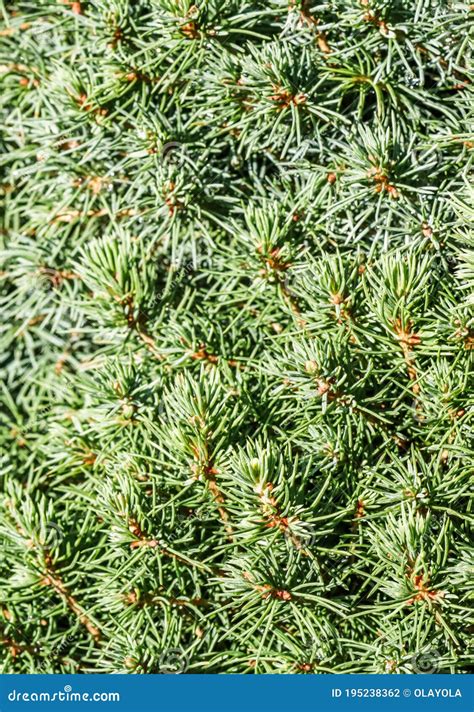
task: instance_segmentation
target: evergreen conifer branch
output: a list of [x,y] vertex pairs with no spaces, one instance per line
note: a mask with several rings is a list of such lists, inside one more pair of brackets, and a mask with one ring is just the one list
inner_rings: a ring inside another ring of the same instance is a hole
[[421,0],[233,1],[148,0],[2,1],[0,31],[2,226],[0,234],[0,466],[0,642],[1,672],[228,673],[466,673],[472,664],[472,446],[473,404],[472,70],[472,8],[468,3]]

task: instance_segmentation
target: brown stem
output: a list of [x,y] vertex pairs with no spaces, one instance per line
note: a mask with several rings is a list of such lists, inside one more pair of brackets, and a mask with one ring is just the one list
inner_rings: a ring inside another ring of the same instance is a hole
[[412,382],[411,388],[414,395],[417,396],[420,391],[420,387],[417,382],[417,371],[415,365],[415,360],[413,356],[413,347],[421,343],[421,338],[416,334],[412,332],[412,325],[409,321],[405,327],[398,318],[394,323],[394,330],[401,347],[403,356],[406,364],[409,378]]
[[52,587],[58,595],[62,598],[84,626],[95,641],[98,642],[100,638],[100,630],[96,627],[85,613],[78,601],[71,593],[54,569],[51,563],[47,567],[45,576],[42,581],[43,585],[47,585]]
[[287,601],[292,600],[293,597],[290,591],[282,589],[276,589],[270,583],[259,584],[255,583],[252,574],[245,570],[242,575],[245,580],[257,591],[261,594],[262,599],[267,600],[265,599],[272,598]]
[[202,474],[207,483],[211,493],[217,506],[218,512],[230,540],[233,538],[233,529],[229,522],[229,516],[227,511],[224,506],[225,499],[219,488],[216,478],[218,471],[214,466],[209,455],[207,443],[205,445],[205,454],[204,459],[200,458],[198,448],[192,445],[192,448],[196,462],[192,467],[198,479],[200,474]]
[[[160,553],[182,563],[187,565],[196,566],[193,562],[166,548],[166,546],[160,546],[157,540],[150,536],[142,530],[138,523],[135,519],[130,519],[128,522],[129,531],[137,537],[136,541],[131,542],[130,547],[132,550],[143,547],[155,548],[159,548]],[[206,564],[201,564],[200,567],[209,569]]]

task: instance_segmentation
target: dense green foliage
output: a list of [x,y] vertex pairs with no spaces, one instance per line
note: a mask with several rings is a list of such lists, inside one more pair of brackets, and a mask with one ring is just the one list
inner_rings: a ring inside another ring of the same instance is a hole
[[474,239],[472,229],[473,96],[468,67],[473,32],[469,5],[451,0],[202,0],[195,5],[187,0],[3,0],[0,36],[3,228],[1,235],[0,426],[1,467],[0,652],[3,672],[232,672],[247,673],[402,672],[467,672],[471,660],[473,564],[469,489],[472,481]]

